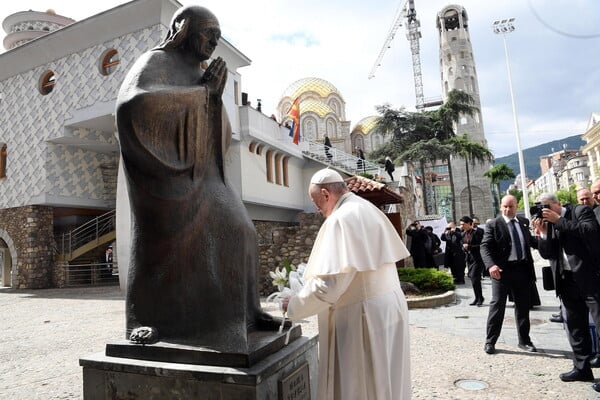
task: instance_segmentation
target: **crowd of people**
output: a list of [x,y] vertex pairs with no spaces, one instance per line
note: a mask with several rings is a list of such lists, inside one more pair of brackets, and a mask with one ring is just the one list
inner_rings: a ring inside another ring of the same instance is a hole
[[[600,356],[594,354],[588,322],[588,314],[600,327],[600,245],[600,180],[589,189],[578,190],[578,205],[562,205],[554,194],[544,194],[537,199],[537,211],[530,220],[517,214],[518,200],[510,194],[501,198],[500,216],[486,221],[485,228],[480,228],[478,219],[467,216],[460,218],[460,227],[451,220],[439,238],[432,228],[414,220],[405,231],[411,243],[409,252],[391,224],[376,207],[349,192],[339,174],[327,169],[316,173],[311,180],[309,195],[319,211],[326,217],[308,262],[306,283],[302,291],[284,299],[283,307],[292,320],[299,320],[313,314],[319,314],[320,338],[320,365],[319,398],[356,398],[356,392],[365,398],[400,399],[410,398],[410,364],[406,302],[395,273],[395,262],[411,255],[415,268],[439,268],[434,256],[440,253],[441,241],[446,243],[443,263],[451,272],[456,284],[465,284],[465,273],[470,278],[474,296],[471,306],[482,306],[484,301],[481,283],[483,277],[489,276],[492,290],[485,333],[484,351],[491,355],[496,353],[495,347],[502,329],[507,301],[512,299],[519,348],[528,352],[538,352],[530,336],[530,309],[539,303],[532,252],[535,248],[542,257],[550,261],[552,285],[561,301],[561,310],[573,356],[573,369],[558,375],[562,381],[594,381],[593,368],[600,367]],[[357,224],[368,231],[378,245],[375,251],[365,251],[365,242],[352,234]],[[377,327],[382,315],[393,309],[394,329]],[[360,336],[372,330],[386,335],[385,339]],[[351,343],[363,343],[351,352],[338,350],[351,348]],[[600,392],[600,383],[593,383],[593,389]],[[386,385],[374,384],[374,376]],[[358,318],[368,314],[369,318]]]

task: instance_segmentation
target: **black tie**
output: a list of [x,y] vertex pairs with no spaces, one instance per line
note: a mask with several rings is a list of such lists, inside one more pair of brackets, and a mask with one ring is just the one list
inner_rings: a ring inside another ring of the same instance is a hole
[[520,260],[523,258],[523,252],[521,243],[519,235],[517,229],[516,224],[516,220],[512,219],[514,220],[511,220],[511,227],[513,232],[514,240],[514,245],[516,248],[517,259]]

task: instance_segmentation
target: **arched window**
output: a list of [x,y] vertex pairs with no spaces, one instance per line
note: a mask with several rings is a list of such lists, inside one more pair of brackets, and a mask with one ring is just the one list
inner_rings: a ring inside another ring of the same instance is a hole
[[288,166],[289,158],[288,156],[284,156],[282,162],[283,181],[283,185],[287,187],[289,187],[289,183]]
[[456,79],[454,85],[454,89],[459,90],[464,90],[464,83],[462,79],[460,77]]
[[333,138],[337,137],[337,133],[336,126],[334,120],[330,118],[331,119],[328,119],[326,124],[327,126],[326,130],[329,137],[333,137]]
[[109,49],[103,53],[101,59],[100,70],[101,74],[106,76],[113,73],[120,61],[117,49]]
[[281,167],[281,156],[280,154],[276,154],[274,158],[275,162],[275,181],[277,185],[281,185],[282,184]]
[[266,175],[267,181],[273,183],[273,154],[272,150],[267,150],[266,155]]
[[39,84],[39,91],[42,95],[46,95],[52,92],[54,88],[55,84],[56,81],[54,72],[50,70],[48,70],[42,74]]
[[7,145],[4,143],[0,143],[0,178],[6,178],[6,171],[7,151]]

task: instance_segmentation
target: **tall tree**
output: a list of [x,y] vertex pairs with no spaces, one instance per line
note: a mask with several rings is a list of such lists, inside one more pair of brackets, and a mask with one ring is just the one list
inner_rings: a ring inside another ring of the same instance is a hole
[[469,204],[469,214],[474,216],[474,211],[470,180],[469,163],[474,166],[476,162],[481,164],[487,161],[493,161],[493,155],[487,147],[477,142],[471,140],[466,134],[465,134],[459,137],[454,137],[448,140],[448,143],[452,146],[454,155],[456,154],[465,159],[467,185]]
[[[456,149],[456,144],[449,141],[456,136],[456,127],[460,119],[464,116],[472,116],[478,109],[473,106],[474,100],[468,93],[452,89],[448,94],[447,100],[439,109],[431,111],[415,112],[407,112],[404,108],[394,109],[388,104],[375,107],[381,116],[377,125],[378,129],[386,134],[392,136],[391,144],[371,153],[370,158],[374,159],[383,158],[387,156],[400,161],[414,161],[419,163],[423,174],[423,183],[424,201],[427,205],[426,191],[425,166],[438,160],[443,160],[447,162],[451,189],[454,194],[453,176],[450,161],[451,154],[458,154],[447,149]],[[453,194],[452,199],[453,214],[455,214],[455,197]],[[421,146],[411,147],[420,142],[424,142]],[[428,149],[430,153],[421,152],[421,149]],[[434,149],[433,144],[440,147]]]
[[[500,189],[500,182],[509,179],[514,179],[515,175],[514,170],[504,163],[500,163],[495,165],[483,174],[488,178],[489,178],[491,183],[494,187],[496,193],[496,197],[495,201],[498,206],[501,200]],[[497,206],[495,211],[498,212]]]
[[422,173],[423,197],[425,208],[425,212],[428,213],[427,204],[427,196],[425,172],[425,167],[430,158],[431,154],[435,154],[435,152],[427,154],[419,152],[415,149],[415,154],[406,151],[419,142],[427,142],[435,137],[435,116],[433,112],[424,112],[420,113],[407,111],[403,108],[398,109],[394,109],[388,104],[385,105],[375,107],[381,116],[378,122],[378,129],[391,137],[390,142],[374,152],[370,153],[369,158],[381,161],[385,156],[389,156],[396,162],[414,162],[419,164]]
[[429,214],[431,211],[428,206],[427,185],[433,181],[430,181],[432,175],[427,176],[426,167],[429,163],[434,164],[436,160],[449,156],[451,148],[448,144],[441,143],[436,137],[432,139],[417,141],[409,146],[398,156],[398,160],[403,161],[417,161],[420,166],[422,177],[423,198],[425,213]]
[[[454,89],[448,93],[446,101],[442,105],[437,111],[437,124],[438,135],[445,140],[449,140],[456,136],[458,123],[463,116],[468,116],[472,117],[478,109],[474,106],[474,97],[465,92]],[[447,164],[450,184],[452,193],[451,200],[453,219],[456,220],[456,200],[454,183],[454,179],[451,161],[451,156],[445,159]],[[468,174],[468,165],[467,172]]]

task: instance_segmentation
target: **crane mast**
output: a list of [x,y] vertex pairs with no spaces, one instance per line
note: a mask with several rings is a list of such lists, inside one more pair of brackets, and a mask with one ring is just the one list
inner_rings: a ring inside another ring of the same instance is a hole
[[420,48],[419,41],[421,37],[420,27],[420,23],[417,17],[414,5],[414,0],[405,0],[403,4],[398,8],[391,27],[381,50],[373,66],[369,75],[369,79],[373,78],[375,74],[375,70],[380,66],[385,53],[390,47],[392,41],[399,27],[405,24],[406,28],[406,36],[409,42],[412,56],[413,73],[414,79],[416,102],[416,108],[419,110],[423,109],[425,105],[423,89],[421,64],[420,59]]
[[403,7],[401,4],[398,8],[395,14],[392,25],[387,35],[383,46],[369,74],[368,78],[370,79],[375,76],[375,71],[381,64],[381,62],[387,49],[391,47],[391,43],[394,38],[396,33],[399,28],[403,23],[403,19],[406,13],[406,8],[409,0],[405,0]]

